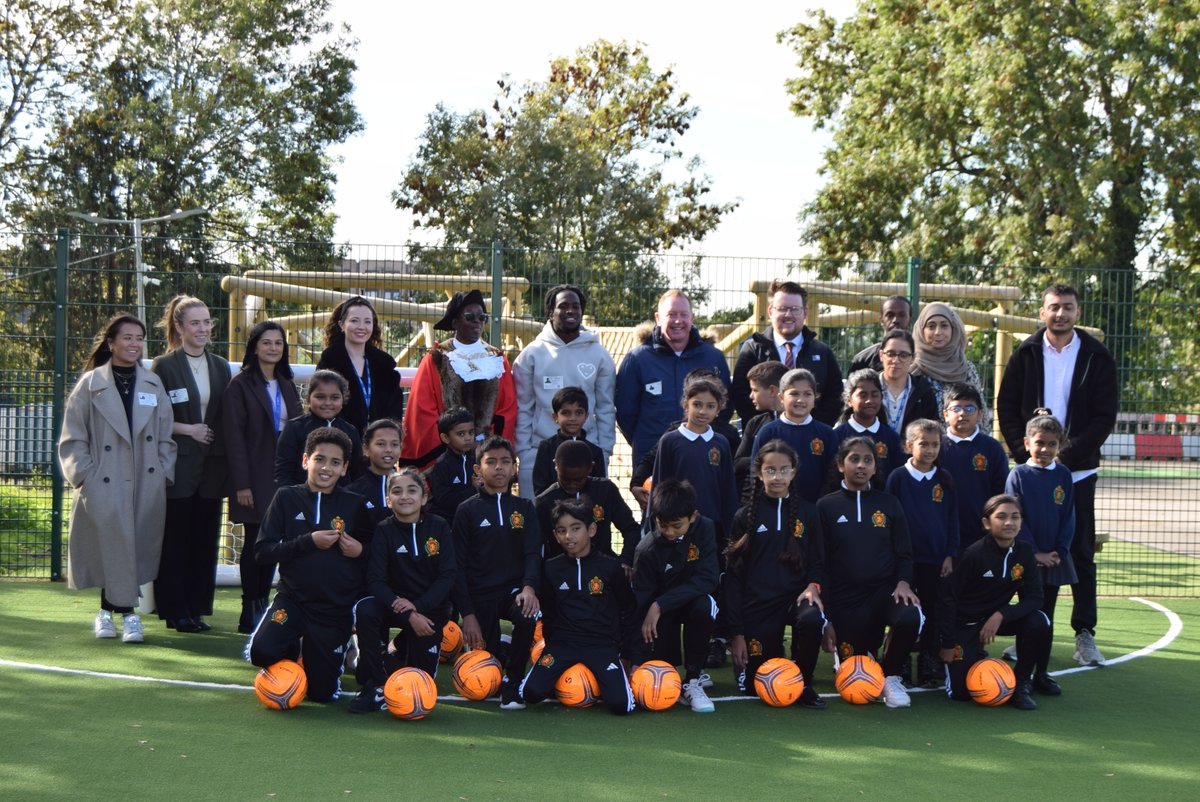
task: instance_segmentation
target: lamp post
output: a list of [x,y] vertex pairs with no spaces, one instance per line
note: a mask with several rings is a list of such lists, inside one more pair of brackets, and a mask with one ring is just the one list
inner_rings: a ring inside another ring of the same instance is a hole
[[74,211],[67,212],[68,216],[94,224],[131,225],[134,242],[135,270],[137,312],[139,319],[145,322],[145,296],[144,289],[145,269],[142,256],[142,228],[144,224],[179,220],[198,215],[210,213],[208,209],[198,208],[187,210],[182,210],[171,214],[149,218],[131,219],[120,219],[102,218],[95,215]]

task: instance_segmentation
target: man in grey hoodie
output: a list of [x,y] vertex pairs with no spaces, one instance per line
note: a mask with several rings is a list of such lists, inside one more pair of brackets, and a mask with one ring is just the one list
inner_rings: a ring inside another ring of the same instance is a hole
[[520,462],[519,482],[521,496],[532,499],[534,459],[540,442],[559,431],[552,412],[552,399],[559,390],[571,386],[581,387],[589,398],[589,417],[582,436],[601,448],[607,461],[613,450],[615,438],[615,363],[596,333],[584,328],[582,320],[586,305],[586,296],[580,288],[570,285],[556,285],[545,294],[545,310],[548,321],[540,334],[522,350],[513,364],[518,410],[515,434],[515,446]]

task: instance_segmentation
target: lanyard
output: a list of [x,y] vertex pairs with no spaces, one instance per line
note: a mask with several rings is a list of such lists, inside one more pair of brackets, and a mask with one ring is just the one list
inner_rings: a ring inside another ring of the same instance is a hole
[[370,412],[372,392],[372,384],[369,366],[364,356],[364,365],[363,376],[356,374],[357,379],[364,399],[364,407],[367,414],[367,420],[370,421]]
[[908,397],[911,390],[912,382],[910,377],[907,381],[905,389],[898,400],[892,405],[890,391],[885,391],[885,398],[890,414],[894,408],[895,415],[889,414],[889,424],[892,429],[899,434],[901,430],[902,420]]
[[[281,430],[282,404],[281,397],[281,389],[276,379],[276,385],[275,392],[272,398],[274,431],[277,433]],[[269,381],[267,387],[268,396],[272,394]]]

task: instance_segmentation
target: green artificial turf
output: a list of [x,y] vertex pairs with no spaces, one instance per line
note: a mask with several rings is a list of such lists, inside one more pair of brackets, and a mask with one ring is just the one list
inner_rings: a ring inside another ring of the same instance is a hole
[[[827,712],[769,708],[756,701],[719,702],[713,715],[697,715],[679,705],[667,712],[615,717],[601,709],[571,710],[550,703],[521,712],[500,712],[496,704],[442,701],[425,721],[403,722],[384,714],[347,716],[344,701],[325,706],[308,703],[286,713],[264,710],[248,690],[205,689],[38,671],[0,665],[0,789],[11,799],[545,799],[743,799],[757,797],[926,799],[934,795],[990,798],[1191,799],[1200,785],[1200,769],[1195,760],[1200,601],[1159,600],[1182,616],[1185,629],[1171,645],[1150,656],[1101,669],[1059,676],[1065,692],[1031,713],[950,702],[939,693],[913,694],[913,708],[855,707],[832,698]],[[93,639],[90,628],[97,598],[48,583],[0,583],[0,658],[98,671],[249,686],[255,671],[239,659],[244,638],[235,634],[237,591],[220,590],[213,633],[180,636],[148,621],[147,643],[138,646]],[[1101,600],[1099,645],[1110,659],[1158,641],[1170,626],[1162,613],[1126,598]],[[1051,670],[1071,667],[1065,598]],[[733,692],[729,670],[718,670],[714,697]],[[817,690],[831,692],[829,658],[821,658]],[[449,694],[446,671],[438,683]]]

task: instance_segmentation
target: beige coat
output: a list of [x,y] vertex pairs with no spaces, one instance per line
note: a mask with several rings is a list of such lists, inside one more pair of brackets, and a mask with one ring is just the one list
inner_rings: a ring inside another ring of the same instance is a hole
[[102,587],[108,600],[115,606],[135,606],[138,602],[138,587],[155,579],[159,563],[166,508],[166,487],[173,479],[177,446],[171,438],[173,419],[170,401],[158,376],[138,365],[130,428],[109,363],[83,374],[67,399],[59,447],[59,459],[65,479],[75,489],[69,524],[68,565],[69,587],[76,589]]

